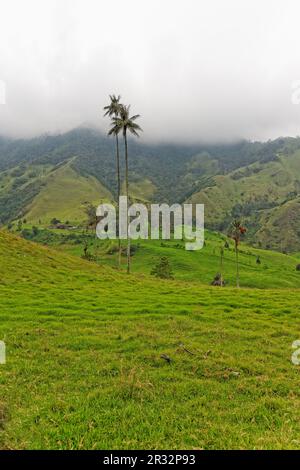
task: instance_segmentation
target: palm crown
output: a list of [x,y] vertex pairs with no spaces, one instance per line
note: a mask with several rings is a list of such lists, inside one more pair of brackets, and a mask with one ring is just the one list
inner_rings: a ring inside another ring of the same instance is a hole
[[109,95],[110,97],[111,103],[108,105],[104,107],[105,114],[103,115],[106,116],[112,117],[116,117],[119,115],[120,111],[121,104],[120,103],[121,96],[119,94],[118,96],[114,95]]
[[241,236],[245,234],[246,232],[246,228],[242,226],[241,221],[236,219],[232,223],[232,235],[231,235],[236,244],[238,245],[240,241]]
[[128,106],[123,105],[119,105],[119,115],[114,116],[112,119],[112,126],[108,134],[109,135],[113,134],[117,134],[122,131],[124,137],[128,131],[134,135],[138,137],[139,136],[138,131],[142,131],[141,127],[135,122],[141,115],[134,115],[130,117],[129,113],[130,111],[130,105]]
[[[120,103],[120,96],[110,95],[111,104],[103,109],[106,111],[105,115],[111,117],[111,127],[108,133],[109,136],[114,135],[116,139],[117,149],[117,161],[118,183],[118,203],[120,196],[120,177],[119,164],[118,141],[118,136],[121,131],[124,139],[125,161],[125,186],[127,202],[129,201],[129,175],[128,154],[127,131],[138,137],[139,135],[138,131],[142,131],[141,127],[135,122],[140,116],[136,115],[130,116],[130,105],[127,106]],[[127,223],[127,273],[130,273],[130,245],[129,226]],[[120,236],[119,238],[119,265],[120,267],[121,251]]]

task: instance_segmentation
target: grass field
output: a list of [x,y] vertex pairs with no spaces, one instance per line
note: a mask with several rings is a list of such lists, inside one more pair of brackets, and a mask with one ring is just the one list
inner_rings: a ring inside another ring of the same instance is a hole
[[[7,365],[0,365],[0,449],[39,449],[43,448],[78,449],[186,448],[191,449],[239,448],[262,449],[300,448],[300,368],[291,364],[292,342],[300,337],[300,323],[299,312],[300,290],[288,288],[274,290],[213,288],[187,280],[164,281],[151,278],[141,272],[128,276],[108,266],[99,266],[76,257],[33,244],[2,231],[0,235],[0,292],[1,298],[0,337],[7,345]],[[172,358],[170,365],[160,357],[163,352]]]
[[[205,236],[205,247],[201,250],[192,252],[185,250],[184,242],[180,240],[145,240],[131,241],[135,251],[132,260],[132,270],[136,273],[150,274],[153,267],[162,256],[167,256],[174,272],[175,280],[196,281],[208,286],[220,270],[220,249],[227,239],[230,248],[224,250],[223,273],[227,286],[235,286],[236,280],[236,267],[234,246],[232,240],[216,232],[206,231]],[[287,255],[267,250],[261,250],[242,244],[240,248],[240,256],[241,286],[255,288],[300,288],[300,272],[296,270],[296,265],[300,263],[299,255]],[[49,245],[61,251],[78,256],[83,255],[83,236],[82,231],[73,232],[58,230],[42,230],[33,239],[39,242]],[[115,267],[117,262],[117,243],[113,240],[97,240],[92,230],[89,236],[90,244],[89,251],[96,259],[99,264]],[[124,250],[127,242],[123,242]],[[257,264],[258,256],[261,264]],[[126,260],[124,255],[124,269]]]

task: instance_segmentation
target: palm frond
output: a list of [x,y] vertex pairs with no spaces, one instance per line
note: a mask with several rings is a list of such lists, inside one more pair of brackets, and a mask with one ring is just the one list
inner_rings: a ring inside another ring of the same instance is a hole
[[137,131],[138,131],[142,132],[142,128],[136,123],[134,122],[130,119],[127,125],[127,127],[129,131],[130,132],[136,136],[139,136]]
[[139,135],[137,131],[131,127],[128,128],[128,129],[130,133],[136,136],[137,137],[139,137]]
[[106,116],[113,117],[111,116],[116,116],[120,114],[121,105],[120,101],[121,97],[120,95],[116,96],[117,95],[109,95],[110,100],[110,104],[106,106],[103,108],[105,112],[104,117]]
[[105,107],[106,112],[111,118],[111,124],[112,126],[108,134],[109,135],[115,135],[122,131],[124,137],[126,136],[127,130],[134,135],[138,137],[138,131],[142,131],[141,127],[135,122],[141,115],[134,115],[130,118],[130,105],[126,105],[119,103],[121,97],[113,95],[110,96],[111,100],[111,104]]
[[135,121],[136,119],[140,118],[140,115],[138,114],[136,115],[135,115],[131,117],[130,118],[131,121]]
[[118,135],[119,133],[122,129],[122,121],[118,118],[114,118],[116,117],[112,118],[111,127],[109,131],[108,132],[108,136],[114,135]]

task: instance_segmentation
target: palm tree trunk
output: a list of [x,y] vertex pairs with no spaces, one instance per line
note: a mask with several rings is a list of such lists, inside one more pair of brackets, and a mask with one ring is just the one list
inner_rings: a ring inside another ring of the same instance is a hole
[[236,276],[237,288],[241,287],[240,286],[239,273],[239,259],[238,254],[239,254],[238,250],[238,246],[237,243],[235,247],[236,255]]
[[[127,206],[129,206],[129,195],[128,174],[128,150],[127,139],[126,130],[124,134],[125,150],[125,180],[126,188]],[[129,227],[129,220],[127,220],[127,273],[130,273],[130,246]]]
[[220,271],[220,282],[222,288],[223,286],[223,259],[224,255],[222,250],[221,252],[221,256]]
[[[117,178],[117,186],[118,184],[117,191],[117,220],[119,220],[119,203],[121,187],[120,176],[120,166],[119,149],[119,145],[118,136],[116,133],[116,150]],[[118,234],[117,232],[118,240],[118,265],[120,269],[121,263],[121,242],[119,234],[119,225],[118,228]]]

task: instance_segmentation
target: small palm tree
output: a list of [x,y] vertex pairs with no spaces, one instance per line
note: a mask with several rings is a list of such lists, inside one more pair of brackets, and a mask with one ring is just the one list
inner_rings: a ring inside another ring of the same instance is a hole
[[236,264],[236,284],[238,289],[240,287],[239,266],[239,246],[241,239],[241,238],[246,232],[246,228],[241,225],[241,221],[237,219],[236,219],[232,222],[231,233],[231,238],[234,240],[235,244]]
[[[112,127],[108,133],[118,135],[121,131],[124,139],[125,151],[125,183],[126,191],[127,203],[129,203],[129,180],[128,176],[129,172],[128,163],[128,151],[127,132],[129,132],[135,136],[139,137],[138,131],[142,131],[141,127],[135,122],[141,115],[134,115],[130,117],[130,106],[121,105],[120,107],[119,116],[113,117],[112,120]],[[131,272],[130,271],[130,244],[129,229],[129,225],[127,222],[127,273]]]
[[[111,118],[117,118],[120,114],[121,104],[120,102],[121,96],[110,95],[110,104],[104,107],[105,112],[104,116],[108,116]],[[116,157],[117,179],[117,212],[119,215],[119,201],[121,188],[120,171],[119,143],[118,138],[118,133],[110,130],[108,135],[114,135],[116,140]],[[121,241],[119,236],[118,239],[118,264],[120,268],[121,262]]]
[[221,246],[220,251],[220,285],[222,288],[224,284],[223,277],[223,273],[224,257],[224,248],[225,247]]

